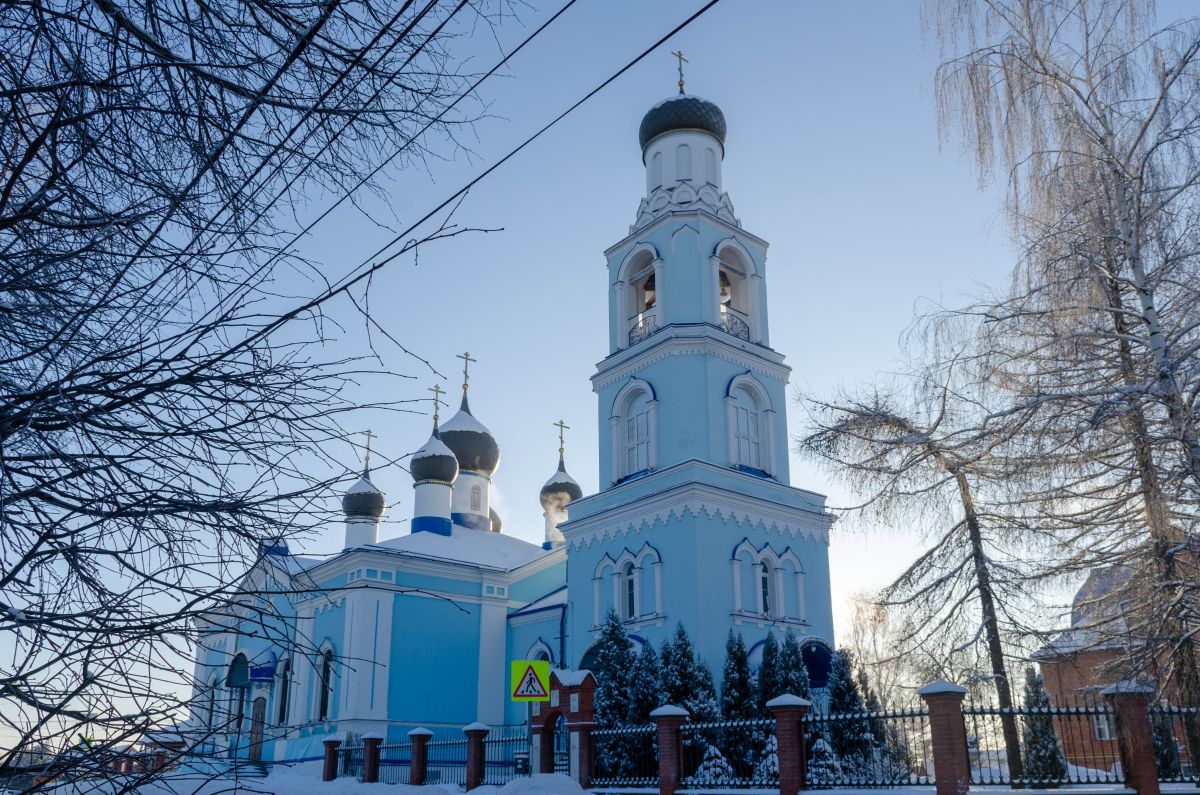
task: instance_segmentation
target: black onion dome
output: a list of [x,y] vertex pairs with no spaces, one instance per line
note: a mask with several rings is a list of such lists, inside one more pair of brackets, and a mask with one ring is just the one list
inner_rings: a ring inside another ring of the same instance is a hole
[[457,459],[460,470],[468,470],[490,475],[496,471],[500,456],[499,446],[489,430],[472,415],[464,393],[459,412],[441,427],[440,439],[453,453]]
[[342,506],[344,514],[349,518],[368,518],[377,519],[382,516],[385,506],[384,494],[370,481],[369,473],[364,472],[362,476],[349,488],[342,498]]
[[439,435],[435,432],[422,448],[413,455],[409,468],[415,483],[432,481],[451,483],[456,479],[459,471],[459,464],[452,450],[440,440]]
[[716,104],[699,97],[681,94],[656,104],[644,116],[639,129],[639,139],[642,150],[655,138],[667,132],[678,130],[698,130],[714,135],[723,145],[727,131],[726,121],[722,111]]
[[543,509],[547,511],[559,511],[564,510],[567,504],[582,497],[582,490],[576,481],[566,472],[564,460],[560,454],[559,466],[557,470],[541,489],[539,497]]

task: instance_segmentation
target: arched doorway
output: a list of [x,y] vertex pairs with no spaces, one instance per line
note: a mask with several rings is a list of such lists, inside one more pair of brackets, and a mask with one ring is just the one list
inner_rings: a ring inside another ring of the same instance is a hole
[[262,760],[262,750],[266,710],[266,701],[265,697],[260,696],[254,699],[252,706],[250,733],[249,760],[257,762]]

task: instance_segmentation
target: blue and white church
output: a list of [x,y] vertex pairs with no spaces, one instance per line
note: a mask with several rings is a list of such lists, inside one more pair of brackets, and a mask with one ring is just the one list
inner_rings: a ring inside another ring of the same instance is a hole
[[386,497],[368,468],[343,496],[344,550],[331,558],[307,557],[270,544],[242,581],[245,609],[201,621],[195,671],[196,691],[190,725],[209,730],[220,754],[269,760],[317,759],[326,737],[376,734],[398,743],[412,727],[456,728],[479,720],[493,726],[523,724],[527,706],[509,701],[509,660],[541,658],[564,670],[588,668],[603,619],[614,608],[636,643],[660,643],[682,623],[713,672],[720,672],[729,629],[742,633],[755,661],[767,632],[797,634],[815,687],[826,679],[833,636],[827,542],[832,521],[822,495],[790,486],[786,404],[790,368],[770,344],[765,241],[744,229],[722,184],[727,122],[716,104],[684,93],[651,107],[638,130],[647,187],[629,231],[606,251],[610,349],[592,377],[600,434],[598,492],[584,496],[562,457],[539,495],[545,518],[544,544],[529,543],[506,533],[489,502],[501,446],[477,415],[486,416],[486,397],[463,390],[459,411],[433,432],[409,463],[414,487],[408,534],[380,539]]

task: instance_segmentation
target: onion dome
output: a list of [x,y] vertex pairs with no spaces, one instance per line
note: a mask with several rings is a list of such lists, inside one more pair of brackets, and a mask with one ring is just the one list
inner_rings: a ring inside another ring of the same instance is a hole
[[342,501],[343,511],[347,518],[363,518],[378,519],[382,516],[385,506],[384,494],[370,480],[369,471],[364,470],[363,474],[347,491],[343,496]]
[[502,531],[502,520],[494,508],[489,507],[489,515],[491,523],[491,531],[498,533]]
[[459,412],[442,426],[439,439],[455,454],[460,469],[478,472],[490,476],[498,467],[500,452],[498,444],[489,430],[472,415],[464,392]]
[[582,491],[579,485],[566,471],[563,457],[560,452],[558,469],[540,490],[540,501],[543,508],[546,512],[559,511],[565,510],[567,504],[582,497]]
[[452,484],[459,472],[459,465],[454,453],[439,437],[439,431],[435,430],[433,434],[423,447],[412,456],[409,469],[415,483],[419,483],[432,481]]
[[705,132],[717,138],[723,146],[727,130],[725,117],[717,105],[700,97],[684,94],[680,94],[660,102],[651,108],[644,116],[639,129],[639,142],[643,150],[654,139],[668,132],[685,130]]

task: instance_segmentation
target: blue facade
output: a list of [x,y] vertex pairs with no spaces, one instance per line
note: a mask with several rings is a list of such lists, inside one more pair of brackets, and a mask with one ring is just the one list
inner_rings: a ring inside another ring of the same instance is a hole
[[[615,609],[636,641],[659,644],[682,623],[712,670],[720,671],[729,629],[740,632],[753,651],[770,630],[800,637],[817,687],[833,638],[827,546],[831,519],[821,495],[790,486],[786,405],[790,369],[768,343],[766,243],[742,228],[721,185],[725,127],[719,108],[689,96],[659,103],[641,129],[648,187],[630,234],[607,251],[610,352],[593,375],[600,432],[600,490],[585,498],[562,464],[539,493],[546,519],[544,546],[503,535],[490,508],[490,480],[499,460],[499,445],[467,406],[465,381],[460,411],[413,456],[414,512],[408,535],[380,542],[377,532],[385,501],[366,470],[345,496],[346,550],[329,560],[307,559],[273,547],[244,579],[245,618],[214,618],[203,630],[196,663],[196,706],[190,721],[221,755],[281,760],[318,759],[324,738],[378,733],[395,742],[416,726],[452,731],[470,722],[516,725],[527,720],[527,706],[509,701],[509,660],[542,658],[561,668],[584,668],[606,612]],[[261,592],[277,592],[270,621],[258,619],[252,604]]]

